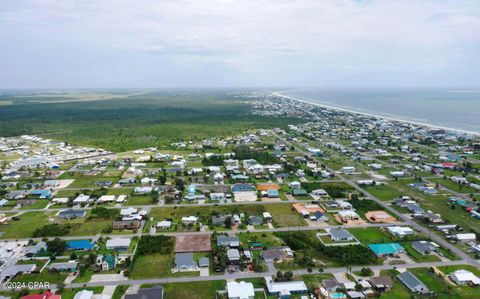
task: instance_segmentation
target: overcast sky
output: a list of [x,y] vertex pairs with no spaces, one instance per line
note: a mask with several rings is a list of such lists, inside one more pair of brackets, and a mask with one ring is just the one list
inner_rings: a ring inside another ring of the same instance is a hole
[[177,0],[76,0],[8,0],[0,2],[0,88],[180,87],[262,86],[367,87],[407,86],[426,87],[480,87],[480,0],[426,0],[420,1],[368,0],[253,0]]

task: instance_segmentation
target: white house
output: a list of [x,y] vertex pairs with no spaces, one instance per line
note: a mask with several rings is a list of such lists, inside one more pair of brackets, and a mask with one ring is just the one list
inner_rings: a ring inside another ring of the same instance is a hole
[[461,242],[466,242],[475,241],[476,239],[476,235],[473,233],[460,233],[462,234],[457,234],[453,235],[453,238]]
[[390,227],[386,227],[389,232],[391,234],[399,238],[403,238],[408,235],[413,235],[414,233],[414,231],[409,227],[394,226]]
[[242,281],[239,282],[231,281],[227,283],[227,288],[228,298],[231,299],[253,299],[255,298],[255,294],[253,284],[248,282]]
[[183,217],[182,218],[182,223],[187,224],[193,224],[197,223],[198,219],[198,217],[194,216],[185,216]]
[[467,285],[467,284],[476,286],[480,284],[480,278],[479,278],[471,272],[466,270],[461,269],[453,272],[449,275],[450,279],[458,285]]

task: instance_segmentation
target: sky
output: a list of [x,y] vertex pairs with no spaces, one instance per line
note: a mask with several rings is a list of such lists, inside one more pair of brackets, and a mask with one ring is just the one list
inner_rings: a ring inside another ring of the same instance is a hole
[[0,88],[108,88],[233,87],[453,87],[480,88],[480,0],[210,0],[16,0],[12,1],[0,1]]

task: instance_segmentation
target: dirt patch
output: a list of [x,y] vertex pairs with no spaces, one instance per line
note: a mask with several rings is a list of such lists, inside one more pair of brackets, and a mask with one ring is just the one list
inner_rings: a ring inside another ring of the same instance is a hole
[[196,235],[184,235],[176,236],[175,253],[188,252],[206,252],[211,251],[211,243],[209,234],[198,234]]

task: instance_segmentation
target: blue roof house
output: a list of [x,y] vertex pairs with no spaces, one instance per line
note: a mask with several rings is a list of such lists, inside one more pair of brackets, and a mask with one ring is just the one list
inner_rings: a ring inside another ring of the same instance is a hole
[[93,249],[94,245],[88,240],[71,240],[66,242],[67,246],[67,250],[89,250]]

